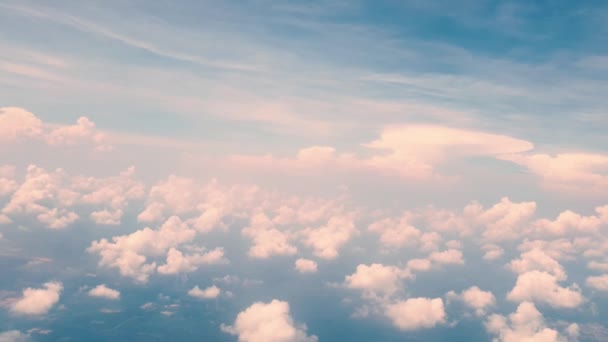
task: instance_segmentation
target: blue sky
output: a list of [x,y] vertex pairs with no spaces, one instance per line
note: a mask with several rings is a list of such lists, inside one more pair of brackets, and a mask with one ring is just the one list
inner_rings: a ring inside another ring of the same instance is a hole
[[608,4],[602,1],[263,1],[0,1],[0,273],[0,341],[79,339],[96,333],[98,340],[174,339],[243,341],[422,340],[522,341],[602,341],[608,336],[605,311],[608,289],[608,202],[608,123],[606,114],[608,82]]

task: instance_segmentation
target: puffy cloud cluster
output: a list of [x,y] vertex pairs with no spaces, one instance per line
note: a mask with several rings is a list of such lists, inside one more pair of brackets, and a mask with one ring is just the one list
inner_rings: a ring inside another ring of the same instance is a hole
[[[130,277],[139,282],[147,282],[148,278],[156,269],[156,262],[147,263],[147,256],[159,256],[164,254],[171,248],[193,240],[196,234],[195,230],[190,227],[178,217],[172,216],[157,229],[145,228],[128,235],[114,236],[111,241],[104,239],[93,241],[88,249],[89,253],[98,253],[101,258],[98,265],[118,268],[121,275]],[[163,270],[169,271],[186,262],[173,251],[173,263]],[[187,265],[192,265],[188,260]]]
[[[76,213],[76,208],[83,210],[82,206],[90,206],[93,211],[90,215],[91,219],[97,223],[115,225],[119,224],[124,210],[131,200],[141,199],[144,193],[144,187],[142,183],[134,179],[134,168],[130,168],[116,177],[100,178],[78,176],[74,177],[69,176],[64,170],[60,169],[49,171],[35,165],[28,165],[24,180],[20,183],[14,183],[12,192],[8,202],[2,209],[0,214],[9,219],[13,217],[32,215],[46,227],[53,229],[60,229],[65,228],[79,219],[80,215]],[[96,211],[96,207],[104,210]]]
[[[496,337],[495,341],[500,342],[520,342],[524,341],[545,342],[559,342],[565,340],[565,336],[563,336],[556,330],[547,327],[545,323],[544,318],[534,305],[533,303],[527,302],[522,302],[518,307],[516,311],[507,318],[501,315],[495,314],[490,316],[485,324],[488,332]],[[570,336],[574,335],[577,329],[577,325],[572,325],[567,328]]]
[[53,146],[65,146],[88,145],[98,150],[107,150],[111,149],[104,134],[98,130],[92,121],[85,117],[79,117],[74,125],[54,125],[44,123],[32,113],[24,109],[15,107],[0,107],[0,141],[9,142],[33,140],[39,140]]
[[275,299],[268,303],[256,302],[238,314],[233,326],[222,325],[222,330],[226,332],[238,336],[239,342],[266,342],[270,341],[281,342],[315,342],[319,339],[313,335],[307,335],[306,326],[302,324],[296,324],[290,314],[289,303]]
[[560,286],[557,277],[549,273],[535,270],[523,273],[518,276],[515,286],[507,295],[507,299],[518,302],[528,301],[548,304],[553,307],[560,308],[572,308],[577,307],[582,304],[584,299],[580,291],[580,288],[575,284],[568,288]]
[[452,291],[448,292],[447,295],[448,300],[457,300],[461,301],[468,307],[474,310],[476,315],[481,317],[486,314],[488,309],[496,305],[496,299],[492,292],[488,291],[482,291],[478,286],[473,286],[459,293]]
[[43,288],[29,288],[24,289],[20,298],[17,298],[11,306],[11,312],[21,315],[42,315],[48,313],[54,305],[58,303],[63,289],[63,284],[60,282],[48,282],[43,284]]
[[186,255],[174,248],[170,248],[167,254],[166,262],[164,265],[160,265],[157,269],[158,273],[167,275],[172,274],[195,272],[201,265],[206,265],[226,263],[229,261],[224,258],[224,252],[223,248],[219,247],[203,254],[197,253]]

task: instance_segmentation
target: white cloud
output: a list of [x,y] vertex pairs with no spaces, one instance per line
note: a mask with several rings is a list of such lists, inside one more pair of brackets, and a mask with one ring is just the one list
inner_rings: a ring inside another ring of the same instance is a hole
[[220,295],[221,291],[216,285],[205,288],[206,289],[201,289],[197,286],[188,291],[188,295],[189,295],[196,298],[205,299],[212,299],[216,298]]
[[531,271],[537,270],[540,271],[544,271],[555,276],[557,280],[562,281],[567,278],[565,270],[559,262],[550,256],[546,254],[540,249],[535,248],[521,254],[520,258],[512,260],[509,266],[512,271],[521,274]]
[[586,285],[597,290],[604,291],[608,291],[608,274],[604,274],[606,275],[596,276],[591,276],[586,279]]
[[489,261],[498,259],[499,258],[504,254],[504,250],[500,246],[493,244],[486,244],[481,247],[485,252],[482,258]]
[[18,298],[11,306],[11,312],[22,315],[41,315],[45,314],[59,301],[63,286],[61,282],[48,282],[43,285],[43,288],[35,289],[37,288],[27,288],[23,290],[22,297]]
[[472,286],[458,294],[452,291],[447,294],[448,299],[454,299],[462,301],[468,307],[475,310],[475,314],[480,317],[485,315],[488,309],[496,304],[496,300],[494,295],[489,291],[484,291],[476,286]]
[[489,317],[485,324],[488,332],[496,336],[495,341],[500,342],[559,342],[564,340],[557,331],[546,327],[543,316],[536,308],[533,303],[527,302],[523,302],[519,304],[516,312],[511,314],[508,319],[501,315],[494,314]]
[[316,262],[312,260],[301,258],[300,258],[295,261],[295,268],[298,272],[303,273],[316,273],[318,267]]
[[446,313],[444,307],[443,300],[440,298],[429,299],[431,298],[412,298],[385,306],[385,314],[397,328],[407,331],[414,330],[432,328],[439,324],[445,323],[446,319]]
[[380,240],[386,247],[401,247],[407,245],[416,245],[422,235],[422,232],[410,223],[411,215],[406,213],[399,219],[388,218],[377,221],[368,226],[369,231],[380,233]]
[[28,138],[32,138],[40,136],[42,133],[42,121],[33,114],[23,109],[14,107],[0,107],[0,139],[6,141]]
[[439,264],[456,265],[460,265],[464,264],[463,255],[461,251],[454,249],[450,249],[440,252],[434,252],[429,256],[429,260]]
[[0,342],[25,342],[29,340],[30,340],[30,336],[21,332],[17,330],[10,330],[8,331],[0,332]]
[[96,297],[106,298],[112,300],[116,300],[120,298],[120,292],[117,290],[109,288],[104,284],[101,284],[92,289],[88,292],[89,296]]
[[341,216],[334,216],[329,219],[326,225],[316,228],[308,228],[302,231],[305,244],[313,248],[313,251],[316,256],[326,259],[335,259],[338,255],[338,250],[352,238],[358,232],[354,224],[352,215],[343,215]]
[[273,222],[263,213],[255,213],[251,219],[250,225],[241,231],[244,235],[252,238],[253,242],[248,254],[253,257],[258,258],[267,258],[274,255],[294,255],[298,249],[289,242],[290,238],[289,234],[276,228]]
[[290,309],[288,303],[284,301],[280,301],[275,299],[268,303],[256,302],[246,309],[239,313],[233,325],[229,326],[222,325],[222,331],[238,336],[239,342],[315,342],[319,339],[315,335],[308,336],[306,331],[307,329],[305,325],[295,323],[289,313]]
[[88,144],[92,145],[99,150],[107,150],[111,148],[106,142],[105,135],[95,128],[95,124],[86,117],[80,117],[74,125],[53,125],[43,123],[36,115],[21,108],[13,107],[0,107],[0,139],[8,142],[35,139],[43,141],[52,146],[59,146]]
[[604,193],[608,186],[608,175],[604,172],[608,166],[608,156],[601,154],[579,153],[563,153],[553,156],[546,154],[535,154],[529,155],[517,154],[501,156],[500,158],[524,166],[542,178],[544,184],[548,189],[562,192],[596,194]]
[[147,256],[156,256],[163,255],[166,251],[183,243],[191,241],[196,236],[196,231],[189,227],[177,217],[173,216],[163,223],[159,229],[154,230],[146,227],[129,235],[117,236],[113,237],[111,242],[106,239],[102,239],[98,241],[93,241],[91,245],[87,250],[91,253],[98,253],[101,258],[98,265],[118,268],[121,275],[130,277],[139,282],[147,282],[149,275],[153,273],[156,268],[156,262],[147,263]]
[[123,214],[122,210],[118,209],[113,211],[106,210],[96,211],[91,213],[90,216],[91,220],[100,225],[120,225]]
[[528,151],[534,146],[529,142],[502,135],[492,134],[476,131],[459,129],[442,126],[422,125],[403,125],[388,127],[382,131],[380,138],[363,146],[379,150],[388,151],[388,153],[371,157],[367,162],[372,166],[383,169],[395,170],[406,178],[421,179],[435,178],[436,174],[434,167],[448,159],[471,156],[493,156]]
[[361,264],[356,267],[356,272],[351,275],[345,277],[344,283],[347,288],[362,290],[366,296],[387,295],[392,295],[398,291],[401,287],[401,281],[411,276],[409,272],[394,266],[387,266],[375,263],[376,264],[367,265]]
[[222,248],[217,248],[204,254],[197,254],[185,255],[175,248],[171,248],[167,253],[166,264],[158,266],[157,271],[162,274],[170,274],[187,273],[196,271],[200,265],[204,265],[226,263],[227,261],[224,257],[224,252]]
[[507,294],[507,299],[518,302],[528,301],[548,304],[553,307],[560,308],[572,308],[577,307],[583,303],[583,298],[577,285],[575,284],[569,288],[561,287],[558,283],[557,277],[546,272],[536,271],[530,271],[519,275],[515,287]]
[[608,262],[604,262],[590,261],[587,266],[590,269],[604,272],[608,272]]

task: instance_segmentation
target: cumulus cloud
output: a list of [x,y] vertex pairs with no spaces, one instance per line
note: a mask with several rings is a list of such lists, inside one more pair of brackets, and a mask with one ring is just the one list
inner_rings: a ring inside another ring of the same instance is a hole
[[189,295],[196,298],[203,299],[212,299],[216,298],[220,295],[221,291],[216,285],[205,288],[206,289],[201,289],[197,286],[188,291],[188,295]]
[[18,330],[10,330],[8,331],[0,332],[0,342],[25,342],[29,340],[30,338],[29,334],[25,334]]
[[100,284],[88,292],[89,296],[93,297],[97,297],[104,298],[112,300],[118,300],[120,297],[120,292],[117,290],[109,288],[104,284]]
[[506,160],[516,163],[525,167],[542,178],[544,185],[551,190],[557,191],[593,194],[594,193],[603,193],[608,187],[608,176],[605,171],[608,167],[608,155],[601,154],[581,153],[563,153],[552,156],[547,154],[533,154],[529,155],[519,154],[514,154],[501,156],[500,158]]
[[53,125],[44,123],[34,114],[24,109],[15,107],[0,107],[0,132],[1,140],[8,141],[22,141],[32,139],[36,139],[47,143],[52,146],[60,146],[89,144],[100,150],[107,150],[112,148],[107,143],[105,135],[96,129],[95,125],[92,121],[85,117],[80,117],[74,125]]
[[520,342],[524,341],[535,342],[556,342],[563,341],[563,337],[556,330],[546,327],[543,316],[531,302],[521,302],[515,313],[513,313],[507,318],[501,315],[495,314],[490,316],[485,324],[487,331],[496,337],[496,341],[503,342]]
[[23,109],[15,107],[0,107],[0,139],[6,141],[28,138],[32,138],[40,136],[43,132],[42,127],[42,121],[33,114]]
[[61,282],[48,282],[43,284],[43,288],[27,288],[22,291],[22,296],[15,301],[11,306],[11,312],[21,315],[42,315],[48,313],[51,308],[59,301],[63,286]]
[[566,272],[559,262],[539,249],[536,248],[522,253],[519,259],[515,259],[510,262],[509,266],[512,271],[521,274],[531,271],[537,270],[540,271],[544,271],[555,276],[557,280],[562,281],[566,279]]
[[[92,242],[91,246],[87,249],[89,253],[98,253],[101,258],[98,265],[117,268],[122,276],[130,277],[139,282],[147,282],[149,275],[153,273],[156,268],[156,262],[147,263],[147,257],[163,255],[166,251],[183,243],[191,241],[196,236],[196,231],[191,228],[178,217],[171,217],[157,229],[146,228],[136,231],[132,234],[113,237],[111,241],[104,239]],[[173,252],[174,261],[182,261],[183,258],[177,257],[177,253]],[[173,271],[172,267],[168,267],[166,271]],[[184,265],[182,262],[174,264]]]
[[274,255],[294,255],[298,249],[289,242],[290,238],[289,234],[276,228],[273,222],[263,213],[255,213],[251,219],[250,225],[242,230],[242,233],[246,236],[252,238],[253,244],[249,251],[249,255],[256,258],[267,258]]
[[515,287],[507,294],[507,299],[518,302],[528,301],[548,304],[553,307],[560,308],[572,308],[577,307],[582,304],[584,299],[577,285],[575,284],[568,288],[562,287],[558,284],[558,278],[553,274],[534,270],[519,275]]
[[275,299],[268,303],[256,302],[238,314],[233,326],[222,325],[222,331],[238,336],[240,342],[315,342],[319,339],[313,335],[307,335],[307,327],[303,324],[296,324],[290,314],[289,303]]
[[316,273],[317,271],[317,267],[318,267],[316,262],[312,260],[301,258],[300,258],[295,261],[295,268],[298,272],[303,273]]
[[388,295],[392,295],[398,291],[401,287],[401,281],[410,277],[410,273],[407,271],[394,266],[386,266],[378,263],[369,265],[361,264],[356,267],[356,272],[351,275],[345,277],[344,283],[347,288],[362,290],[366,296]]
[[167,253],[166,263],[164,265],[160,265],[157,269],[159,273],[168,275],[169,274],[187,273],[196,271],[201,265],[217,264],[226,263],[227,261],[224,257],[224,253],[223,248],[217,248],[204,254],[199,254],[197,253],[189,255],[185,255],[175,248],[171,248]]
[[329,259],[335,259],[338,255],[338,250],[354,236],[358,233],[354,223],[353,215],[345,215],[341,216],[332,216],[325,225],[317,228],[308,228],[302,231],[304,242],[304,244],[313,248],[313,253],[320,258]]
[[446,319],[446,314],[442,298],[424,298],[412,298],[385,306],[385,314],[392,322],[396,327],[402,330],[408,331],[435,327],[436,325],[445,323]]
[[488,309],[496,304],[496,300],[494,295],[489,291],[484,291],[476,286],[472,286],[459,294],[452,291],[448,292],[447,295],[448,299],[453,300],[457,300],[461,301],[468,307],[474,310],[476,315],[480,317],[485,315]]
[[606,275],[596,276],[591,276],[586,279],[586,285],[597,290],[604,291],[608,291],[608,274],[604,274]]

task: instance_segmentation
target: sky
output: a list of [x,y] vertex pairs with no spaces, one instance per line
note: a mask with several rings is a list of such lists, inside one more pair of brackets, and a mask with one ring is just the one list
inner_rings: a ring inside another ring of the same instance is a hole
[[314,342],[323,341],[608,341],[608,159],[608,4],[604,1],[389,0],[227,1],[72,1],[0,0],[0,341],[166,341]]

